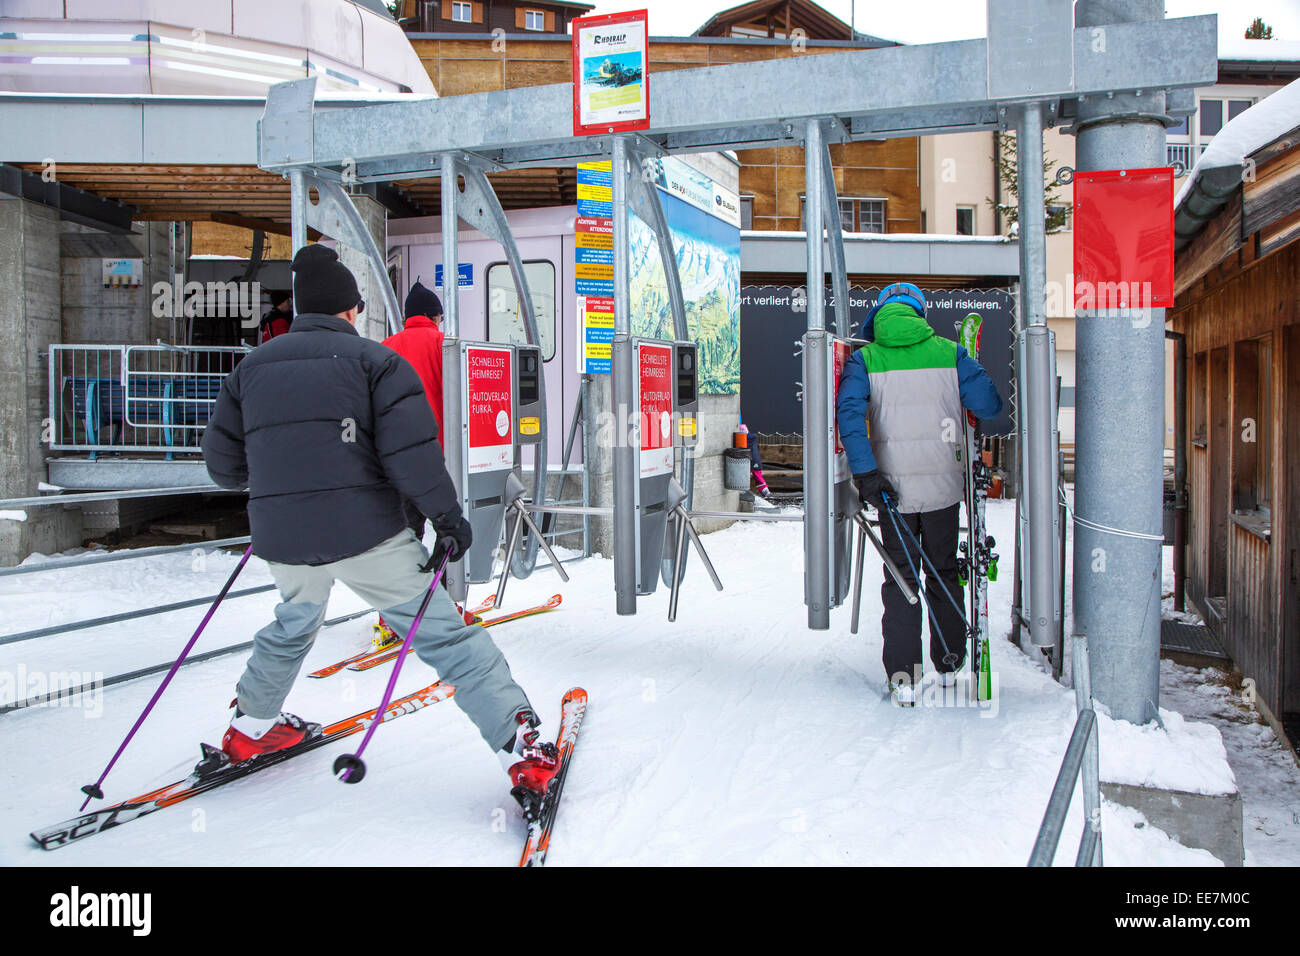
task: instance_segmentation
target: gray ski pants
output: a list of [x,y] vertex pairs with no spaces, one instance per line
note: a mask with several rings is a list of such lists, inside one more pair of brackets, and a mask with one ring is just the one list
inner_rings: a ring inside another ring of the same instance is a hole
[[[320,566],[268,564],[283,601],[275,609],[275,620],[255,634],[253,651],[238,685],[239,708],[257,719],[277,716],[325,617],[329,594],[335,581],[341,581],[372,607],[379,609],[396,634],[406,636],[434,573],[419,571],[429,555],[408,528],[362,554]],[[412,643],[416,654],[455,689],[454,699],[494,750],[508,746],[518,728],[514,717],[522,709],[533,709],[521,688],[513,681],[508,663],[482,626],[467,625],[445,589],[436,588]]]

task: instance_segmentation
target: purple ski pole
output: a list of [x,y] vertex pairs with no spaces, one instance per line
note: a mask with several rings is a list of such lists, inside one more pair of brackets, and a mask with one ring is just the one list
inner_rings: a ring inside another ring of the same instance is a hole
[[383,715],[390,703],[405,658],[409,650],[415,634],[418,630],[432,595],[436,590],[444,572],[454,546],[453,539],[445,538],[438,543],[446,546],[443,558],[428,588],[396,659],[394,668],[381,701],[356,752],[339,756],[333,766],[334,773],[343,783],[358,784],[364,777],[366,769],[361,757],[376,729],[383,721]]
[[102,784],[107,776],[163,693],[181,665],[195,644],[252,554],[252,545],[250,544],[194,633],[131,729],[96,782],[82,787],[82,792],[87,794],[87,798],[80,808],[83,812],[92,798],[103,799]]

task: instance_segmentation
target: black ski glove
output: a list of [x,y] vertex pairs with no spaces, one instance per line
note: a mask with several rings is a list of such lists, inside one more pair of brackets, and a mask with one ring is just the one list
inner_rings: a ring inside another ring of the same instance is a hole
[[436,569],[441,563],[444,554],[450,551],[449,563],[460,560],[472,545],[473,538],[471,524],[462,516],[458,516],[453,520],[447,515],[437,517],[434,523],[438,538],[429,560],[422,570],[429,571]]
[[878,510],[883,511],[885,507],[884,494],[888,495],[891,503],[897,503],[897,494],[891,483],[877,469],[866,473],[854,475],[853,480],[861,501],[866,504],[870,504]]

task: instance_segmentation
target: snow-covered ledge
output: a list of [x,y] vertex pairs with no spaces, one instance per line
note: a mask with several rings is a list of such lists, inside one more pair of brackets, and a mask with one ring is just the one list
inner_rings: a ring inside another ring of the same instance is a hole
[[1187,720],[1177,712],[1161,709],[1159,723],[1140,726],[1099,714],[1102,793],[1107,800],[1135,809],[1151,824],[1186,846],[1205,849],[1228,866],[1241,866],[1244,862],[1242,802],[1219,729],[1209,723]]

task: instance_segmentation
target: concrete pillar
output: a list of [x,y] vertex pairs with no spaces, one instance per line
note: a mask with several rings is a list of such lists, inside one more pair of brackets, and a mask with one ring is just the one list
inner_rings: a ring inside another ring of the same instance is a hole
[[[60,225],[57,210],[21,199],[0,199],[0,290],[4,290],[5,306],[0,312],[0,498],[33,496],[47,476],[42,427],[48,415],[48,379],[46,354],[50,345],[61,341]],[[80,512],[56,508],[29,509],[25,521],[0,520],[0,566],[16,563],[37,547],[46,552],[81,544]]]
[[[365,312],[358,318],[357,329],[361,336],[381,341],[390,334],[384,309],[380,283],[389,281],[386,272],[377,276],[363,252],[354,249],[339,241],[338,250],[341,262],[351,270],[356,278],[361,295],[366,304]],[[357,210],[381,250],[387,249],[387,210],[382,204],[369,196],[356,195],[351,198]],[[401,326],[401,316],[397,318],[397,328]]]
[[[1096,525],[1154,536],[1162,532],[1165,355],[1164,310],[1095,309],[1076,313],[1076,515]],[[1161,542],[1074,524],[1074,631],[1088,636],[1094,696],[1115,717],[1142,725],[1156,718],[1159,701],[1159,657]],[[1078,104],[1076,168],[1081,171],[1165,166],[1165,128],[1157,118],[1166,111],[1163,91],[1086,99]],[[1163,19],[1164,0],[1081,0],[1076,6],[1076,27],[1104,28],[1109,24]]]

